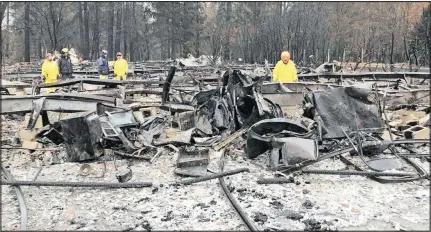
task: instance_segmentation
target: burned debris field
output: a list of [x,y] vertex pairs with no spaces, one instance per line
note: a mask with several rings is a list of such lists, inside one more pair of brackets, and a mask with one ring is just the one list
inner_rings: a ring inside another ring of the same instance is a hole
[[[2,230],[196,230],[207,228],[226,230],[351,230],[379,229],[427,230],[429,223],[429,74],[422,72],[336,72],[336,64],[326,62],[318,73],[314,70],[298,75],[299,82],[282,84],[267,82],[273,67],[269,65],[240,65],[217,68],[209,66],[187,66],[178,61],[172,62],[153,61],[133,64],[128,80],[122,81],[87,78],[95,71],[87,67],[75,72],[76,78],[51,84],[34,82],[32,77],[38,75],[37,67],[21,66],[19,75],[12,70],[3,75],[1,104],[2,118]],[[45,89],[55,87],[58,91],[48,94]]]
[[430,169],[431,11],[431,2],[192,2],[66,2],[23,2],[1,1],[0,6],[0,73],[1,231],[99,231],[336,231],[430,231]]

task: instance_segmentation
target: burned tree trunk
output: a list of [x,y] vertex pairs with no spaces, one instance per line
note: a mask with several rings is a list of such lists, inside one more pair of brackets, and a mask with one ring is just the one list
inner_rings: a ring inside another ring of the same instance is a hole
[[89,35],[89,18],[88,5],[85,1],[83,6],[84,8],[84,49],[83,53],[84,59],[88,60],[89,58],[90,47],[89,40],[90,42]]
[[79,38],[81,42],[79,49],[81,53],[84,52],[84,46],[82,46],[82,41],[84,41],[84,37],[83,22],[82,8],[82,4],[83,3],[79,2],[78,14],[79,26]]
[[170,35],[170,43],[171,49],[169,53],[169,58],[173,59],[177,58],[175,56],[176,53],[175,52],[175,41],[176,43],[174,36],[175,36],[174,32],[174,28],[173,23],[171,18],[169,18],[169,25],[171,34]]
[[25,5],[24,18],[25,22],[24,37],[24,61],[26,62],[30,62],[30,16],[29,18],[30,10],[30,3],[26,2]]
[[[7,8],[9,3],[7,2],[0,2],[0,19],[2,22],[4,15],[4,13],[6,9]],[[3,67],[2,63],[3,59],[2,60],[3,56],[3,51],[4,50],[0,49],[0,67]],[[0,36],[0,47],[2,46],[3,40],[3,36]]]
[[128,6],[127,2],[124,2],[122,18],[122,29],[123,47],[123,57],[125,57],[127,53],[127,49],[128,31],[129,26],[128,23]]
[[410,58],[407,46],[407,44],[405,36],[403,38],[405,52],[405,56],[406,60],[409,60]]
[[[128,18],[131,20],[129,21],[133,26],[131,30],[130,31],[131,36],[132,34],[132,39],[129,39],[129,60],[136,60],[135,58],[136,54],[135,47],[135,42],[137,39],[136,32],[137,28],[136,23],[136,12],[135,7],[136,9],[135,2],[133,2],[131,12],[132,18]],[[130,10],[129,8],[129,12],[130,14]]]
[[226,32],[225,30],[226,35],[224,49],[224,57],[223,57],[225,61],[229,60],[230,52],[230,26],[232,7],[232,2],[226,2],[226,23],[225,21],[226,28]]
[[95,17],[93,25],[93,39],[91,56],[91,60],[93,60],[93,58],[97,58],[97,54],[99,49],[100,42],[99,29],[99,13],[100,11],[98,2],[95,2],[94,5],[94,10],[95,14],[94,17]]
[[115,4],[114,2],[110,2],[109,4],[108,23],[108,46],[107,48],[109,60],[112,60],[113,58],[113,53],[114,53],[113,49],[114,27],[114,18]]
[[113,53],[120,51],[121,39],[121,22],[122,16],[121,18],[122,12],[122,3],[118,3],[117,7],[116,20],[116,24],[115,41],[114,51]]
[[394,70],[393,54],[394,48],[394,32],[392,32],[391,41],[391,46],[390,61],[390,69],[392,73]]
[[7,5],[6,21],[6,27],[7,35],[6,39],[5,54],[6,57],[9,57],[9,50],[10,34],[10,25],[9,20],[10,22],[9,18],[10,14],[10,7],[8,6]]

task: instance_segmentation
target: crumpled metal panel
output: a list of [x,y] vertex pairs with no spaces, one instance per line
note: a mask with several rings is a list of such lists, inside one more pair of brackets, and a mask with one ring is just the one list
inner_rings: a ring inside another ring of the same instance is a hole
[[368,100],[368,96],[372,94],[371,90],[363,88],[347,87],[341,87],[322,92],[315,92],[307,94],[305,99],[309,106],[304,111],[304,116],[314,119],[316,121],[321,121],[322,131],[323,138],[341,138],[346,137],[340,127],[347,128],[352,131],[355,127],[354,119],[356,114],[358,121],[357,123],[360,129],[369,128],[383,128],[383,123],[380,116],[378,106],[374,103]]
[[259,122],[250,127],[248,131],[247,137],[246,150],[248,157],[254,158],[263,153],[273,148],[272,142],[277,138],[283,138],[292,136],[290,132],[294,132],[300,134],[305,134],[309,131],[305,126],[296,121],[284,118],[275,118],[273,119],[266,119]]
[[117,127],[116,126],[122,127],[124,125],[136,124],[137,123],[133,115],[133,114],[132,110],[125,110],[127,111],[108,112],[104,112],[108,114],[109,115],[106,115],[100,116],[100,120],[104,122],[105,122],[109,121],[113,127]]
[[192,103],[196,108],[194,119],[195,123],[197,129],[207,135],[217,135],[221,134],[224,130],[233,130],[234,128],[233,114],[232,113],[233,110],[229,103],[227,96],[222,97],[217,91],[211,90],[209,91],[202,92],[194,96]]
[[103,151],[100,144],[100,140],[102,137],[102,131],[100,123],[99,116],[93,112],[91,113],[85,112],[87,113],[76,114],[72,114],[65,118],[60,121],[60,124],[62,129],[65,147],[68,155],[67,160],[72,162],[75,161],[82,161],[87,160],[94,159],[101,155]]
[[154,140],[153,143],[156,147],[157,146],[168,144],[190,144],[191,142],[192,135],[195,129],[196,128],[191,128],[190,130],[177,132],[175,137],[163,139],[161,138]]
[[265,98],[261,93],[262,79],[252,77],[242,73],[238,70],[228,71],[223,75],[223,88],[198,93],[193,98],[192,103],[195,107],[195,124],[197,129],[207,135],[219,135],[229,133],[234,130],[237,130],[245,126],[249,126],[263,119],[282,117],[283,115],[280,106]]
[[226,86],[227,91],[230,95],[231,104],[235,109],[235,118],[237,122],[236,130],[246,125],[251,125],[263,119],[282,117],[283,115],[280,106],[271,102],[270,100],[263,98],[261,90],[263,79],[256,78],[254,79],[238,70],[234,70],[230,75],[227,71],[224,76],[224,86]]
[[283,143],[281,150],[282,152],[282,159],[285,165],[294,165],[305,161],[314,160],[318,159],[318,146],[316,140],[299,138],[293,137],[288,138],[283,138],[277,139],[277,143]]

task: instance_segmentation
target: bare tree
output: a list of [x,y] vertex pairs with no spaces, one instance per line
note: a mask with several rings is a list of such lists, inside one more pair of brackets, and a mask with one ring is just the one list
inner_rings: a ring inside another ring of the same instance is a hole
[[[78,10],[79,26],[79,37],[80,41],[84,41],[84,36],[83,23],[82,6],[82,2],[79,2],[78,5],[79,6]],[[83,47],[81,43],[79,47],[81,51],[84,49],[84,45]]]
[[93,26],[92,30],[93,36],[92,34],[93,39],[92,46],[91,55],[90,59],[96,58],[99,51],[100,41],[100,34],[99,21],[100,3],[98,2],[94,2],[93,4],[93,8],[94,8],[93,12],[95,12],[92,26]]
[[[4,17],[4,13],[9,4],[9,2],[0,2],[0,22],[2,22]],[[3,39],[2,30],[0,30],[0,48],[2,48],[3,44]],[[3,49],[0,49],[0,65],[3,66],[2,64],[3,58]],[[10,21],[8,20],[7,20],[8,22]],[[8,32],[9,34],[9,29]],[[9,38],[9,35],[8,36]]]
[[114,53],[120,51],[121,39],[121,31],[122,11],[122,2],[118,3],[117,2],[116,11],[116,23],[115,40]]
[[84,47],[83,55],[84,53],[84,59],[89,59],[90,47],[90,41],[89,22],[89,14],[87,1],[86,3],[85,1],[83,5],[84,9]]
[[30,16],[29,18],[30,10],[30,3],[25,3],[25,10],[24,17],[25,22],[24,37],[25,37],[24,42],[24,61],[26,62],[30,62]]
[[114,27],[114,21],[115,3],[113,2],[109,2],[108,17],[108,26],[107,24],[108,30],[107,36],[108,35],[107,41],[108,43],[108,49],[107,47],[108,55],[109,59],[111,60],[113,59],[114,47],[113,49]]

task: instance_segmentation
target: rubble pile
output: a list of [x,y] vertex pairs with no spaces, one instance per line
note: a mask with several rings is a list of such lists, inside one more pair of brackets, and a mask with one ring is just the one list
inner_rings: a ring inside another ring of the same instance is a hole
[[[146,163],[145,169],[151,169],[160,160],[167,162],[175,181],[170,183],[157,183],[161,186],[182,186],[217,179],[248,229],[264,228],[275,219],[267,212],[244,213],[249,206],[240,205],[246,194],[258,194],[253,192],[235,190],[235,185],[246,186],[253,184],[259,188],[270,188],[274,185],[292,184],[299,185],[300,178],[336,176],[340,181],[362,177],[381,183],[429,182],[429,171],[422,166],[429,165],[430,124],[429,75],[408,74],[389,76],[381,74],[368,75],[351,73],[301,74],[299,83],[267,83],[269,74],[235,69],[204,70],[201,65],[189,67],[184,59],[178,67],[160,62],[134,66],[134,72],[139,69],[146,75],[124,81],[77,78],[52,84],[13,82],[2,83],[2,88],[8,90],[2,94],[2,125],[12,122],[21,122],[15,135],[3,133],[2,150],[23,149],[33,162],[43,155],[43,165],[79,164],[83,177],[93,169],[90,164],[105,163],[114,162],[127,159],[129,164],[115,170],[115,180],[107,183],[63,182],[23,181],[6,178],[1,184],[17,186],[59,186],[125,188],[144,188],[158,185],[147,179],[135,179],[136,172],[133,168]],[[303,214],[302,210],[317,210],[314,202],[307,199],[300,204],[301,210],[288,209],[279,201],[270,202],[291,223],[301,223],[303,229],[317,230],[334,225],[325,220],[318,221]],[[55,94],[44,94],[43,90],[49,87],[58,88]],[[317,169],[322,162],[338,162],[346,166],[325,165]],[[235,182],[245,175],[254,176],[244,183]],[[33,94],[14,94],[26,88]],[[171,211],[162,221],[169,221],[173,215]],[[229,185],[225,185],[223,176],[229,176]],[[309,194],[310,190],[303,189],[300,194]],[[264,170],[266,175],[253,175]],[[226,191],[236,192],[237,198]]]

